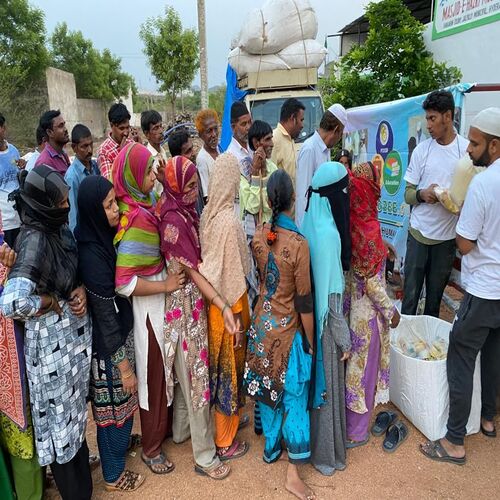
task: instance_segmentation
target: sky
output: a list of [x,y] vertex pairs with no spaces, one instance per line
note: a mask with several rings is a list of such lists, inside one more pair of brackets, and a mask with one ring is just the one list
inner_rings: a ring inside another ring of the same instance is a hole
[[[42,9],[45,15],[45,25],[49,36],[58,23],[65,21],[70,30],[80,30],[100,50],[107,48],[122,59],[122,68],[134,77],[139,90],[156,90],[157,84],[147,64],[147,59],[143,53],[143,44],[138,35],[140,26],[147,18],[163,14],[166,4],[173,6],[180,16],[184,28],[197,28],[197,0],[171,0],[167,2],[155,0],[89,0],[83,2],[72,0],[29,0],[32,5]],[[208,82],[210,87],[224,83],[227,63],[227,56],[232,38],[237,34],[250,11],[261,6],[265,0],[205,0],[208,61]],[[368,0],[309,0],[317,13],[319,25],[317,40],[323,43],[326,35],[335,34],[340,29],[361,15]],[[329,57],[333,59],[338,51],[338,38],[328,38]],[[192,83],[199,84],[199,74]]]

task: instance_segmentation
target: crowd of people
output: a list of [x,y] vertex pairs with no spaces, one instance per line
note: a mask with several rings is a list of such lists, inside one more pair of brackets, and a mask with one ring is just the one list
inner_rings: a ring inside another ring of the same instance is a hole
[[[161,114],[153,109],[142,113],[141,126],[147,145],[131,135],[130,114],[121,102],[109,109],[110,134],[94,155],[90,128],[78,123],[69,134],[60,110],[43,113],[36,133],[38,148],[27,164],[6,138],[5,118],[0,115],[0,178],[1,248],[0,343],[9,354],[2,359],[2,387],[10,387],[0,404],[0,470],[2,498],[41,499],[48,467],[63,500],[90,499],[93,491],[91,469],[94,462],[86,443],[87,401],[91,403],[103,476],[107,491],[133,492],[147,479],[126,467],[127,451],[141,447],[141,458],[153,474],[170,474],[176,466],[167,456],[166,437],[178,444],[191,439],[195,472],[218,481],[229,476],[229,462],[248,454],[250,444],[238,438],[238,431],[251,422],[246,397],[251,398],[255,433],[264,434],[264,461],[271,464],[287,453],[286,489],[300,499],[315,499],[315,493],[300,477],[299,465],[310,462],[324,476],[346,468],[347,450],[367,444],[375,405],[388,401],[390,328],[396,328],[401,317],[385,289],[385,261],[394,257],[394,249],[382,239],[377,208],[381,193],[380,172],[371,161],[353,165],[348,151],[341,150],[333,162],[330,155],[349,123],[349,113],[338,103],[325,110],[318,129],[296,153],[295,141],[303,127],[305,106],[293,97],[284,102],[276,129],[253,117],[242,101],[231,107],[232,140],[225,154],[218,149],[219,117],[212,109],[201,110],[194,121],[203,145],[195,156],[192,138],[184,130],[169,135],[166,148]],[[428,458],[461,464],[465,462],[464,435],[470,408],[475,357],[482,350],[483,433],[494,438],[495,401],[499,379],[500,331],[500,206],[496,198],[500,169],[500,109],[487,108],[472,121],[468,142],[453,130],[453,98],[448,91],[432,92],[423,103],[431,138],[415,147],[406,175],[406,202],[413,206],[405,269],[403,313],[414,314],[425,282],[427,314],[437,316],[457,246],[462,255],[462,272],[466,293],[451,333],[448,360],[450,412],[447,436],[420,448]],[[467,152],[475,163],[489,168],[472,181],[460,218],[448,214],[437,201],[432,185],[449,186],[455,161]],[[388,412],[375,422],[384,432],[394,420]],[[139,412],[141,435],[132,433],[135,413]],[[71,162],[64,148],[70,140],[75,157]],[[395,449],[405,436],[396,434]]]

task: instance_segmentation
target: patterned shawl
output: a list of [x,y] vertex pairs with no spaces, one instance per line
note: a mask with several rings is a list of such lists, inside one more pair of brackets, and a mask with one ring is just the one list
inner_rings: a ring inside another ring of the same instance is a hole
[[153,193],[143,193],[142,188],[144,180],[149,173],[153,163],[153,157],[147,148],[138,143],[134,143],[121,150],[113,164],[112,177],[121,217],[114,243],[118,245],[115,282],[117,287],[126,285],[135,276],[151,276],[160,272],[164,266],[160,253],[160,241],[158,229],[158,222],[154,212],[155,199]]
[[232,155],[227,153],[221,155],[216,159],[210,179],[208,196],[209,200],[201,217],[200,230],[200,237],[202,253],[202,263],[199,271],[228,302],[231,307],[239,300],[246,290],[246,282],[245,277],[250,269],[250,255],[244,232],[241,223],[236,216],[234,208],[234,201],[238,193],[240,181],[240,174],[238,160]]
[[164,190],[156,209],[156,214],[160,220],[161,248],[162,253],[166,260],[175,259],[190,268],[197,270],[201,260],[201,250],[199,240],[199,218],[196,211],[196,202],[198,195],[198,187],[196,183],[189,191],[185,192],[186,186],[193,178],[197,178],[197,168],[190,160],[182,156],[176,156],[168,161],[165,168]]
[[360,276],[369,279],[378,273],[386,259],[387,251],[382,238],[378,214],[377,204],[380,197],[380,191],[379,174],[376,168],[370,161],[355,167],[350,174],[350,202],[352,253],[352,268]]
[[[23,336],[20,323],[14,324],[13,320],[6,318],[0,314],[0,355],[1,359],[0,382],[0,413],[2,413],[12,420],[21,430],[25,430],[27,426],[25,395],[25,370],[23,346]],[[3,284],[7,277],[8,273],[8,269],[0,264],[0,296],[3,290]],[[3,238],[1,212],[0,213],[0,247],[3,243]]]

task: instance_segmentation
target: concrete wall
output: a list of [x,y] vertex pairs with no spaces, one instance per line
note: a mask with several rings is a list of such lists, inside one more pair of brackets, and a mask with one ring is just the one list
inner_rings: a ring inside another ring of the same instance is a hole
[[95,137],[100,138],[105,135],[108,127],[108,122],[107,113],[110,105],[104,101],[96,99],[77,99],[78,114],[79,122],[84,124],[89,127]]
[[[436,40],[432,41],[432,22],[427,25],[424,37],[427,48],[431,51],[438,62],[445,62],[450,65],[456,66],[462,71],[462,82],[469,83],[483,83],[500,84],[500,20]],[[482,109],[492,106],[500,107],[500,91],[481,92],[466,94],[464,109],[465,113],[462,123],[462,133],[467,134],[469,123],[473,116]]]
[[70,132],[74,125],[79,122],[79,115],[77,102],[75,80],[73,74],[51,67],[46,70],[48,98],[48,109],[60,109],[66,121],[67,127]]
[[[105,136],[109,127],[107,115],[110,103],[104,100],[92,99],[77,99],[75,80],[73,74],[51,67],[46,70],[48,101],[47,109],[60,109],[65,119],[69,133],[76,123],[83,123],[89,127],[94,137],[99,139]],[[133,117],[133,106],[131,93],[125,98],[120,99],[127,107]],[[140,116],[138,124],[140,126]]]

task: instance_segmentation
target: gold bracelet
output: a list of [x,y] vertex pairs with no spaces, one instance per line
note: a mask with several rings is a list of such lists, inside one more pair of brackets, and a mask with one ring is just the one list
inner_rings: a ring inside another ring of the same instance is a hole
[[214,300],[218,297],[220,297],[220,294],[219,293],[215,293],[217,294],[211,298],[213,299],[210,300],[210,305],[213,305]]
[[225,306],[222,308],[221,314],[223,315],[226,308],[230,308],[229,304],[227,302],[223,305]]
[[129,370],[126,374],[122,374],[121,376],[122,380],[125,380],[129,378],[133,375],[134,375],[134,372],[131,370]]

